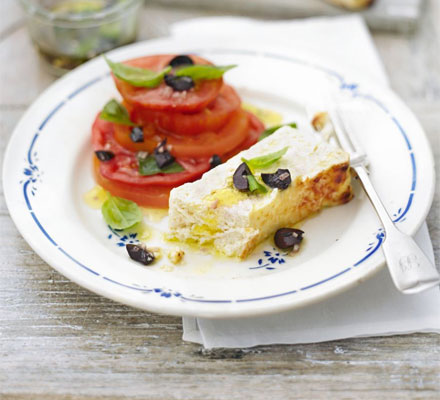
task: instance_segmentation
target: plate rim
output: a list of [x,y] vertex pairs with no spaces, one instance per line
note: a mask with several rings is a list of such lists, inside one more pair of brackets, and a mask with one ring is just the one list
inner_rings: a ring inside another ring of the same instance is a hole
[[[267,314],[300,307],[317,302],[345,291],[370,277],[381,269],[385,263],[384,256],[378,264],[359,279],[347,283],[329,292],[316,293],[313,297],[304,299],[300,302],[284,302],[272,304],[267,302],[256,309],[252,307],[236,310],[229,310],[225,313],[218,309],[209,311],[205,310],[196,311],[191,307],[174,307],[166,307],[167,314],[198,316],[214,318],[236,317]],[[161,306],[156,307],[152,304],[145,305],[133,300],[117,291],[113,292],[98,284],[94,284],[79,278],[77,274],[51,260],[43,252],[44,247],[40,248],[36,240],[26,233],[25,229],[17,223],[12,211],[7,188],[5,186],[5,198],[8,210],[19,232],[31,246],[35,252],[53,268],[74,282],[94,292],[122,303],[146,310],[157,312],[164,312]],[[70,78],[72,74],[77,73],[88,68],[99,60],[92,60],[49,86],[32,104],[24,114],[14,129],[5,151],[3,166],[3,181],[4,183],[7,169],[7,163],[12,146],[12,138],[16,135],[20,124],[32,113],[32,107],[41,102],[41,98]],[[432,177],[431,190],[427,204],[426,209],[410,233],[415,233],[423,223],[431,207],[435,189],[435,183],[434,162],[432,153],[430,150],[428,156],[433,172]],[[110,54],[143,47],[148,54],[148,48],[164,42],[180,44],[173,37],[151,41],[140,42],[112,51]],[[419,127],[424,141],[428,143],[425,133],[418,120],[398,96],[390,88],[379,87],[378,91],[387,92],[407,110],[414,121]],[[373,87],[377,86],[366,79],[355,80]],[[89,82],[76,91],[75,95],[93,83]],[[94,83],[109,74],[101,73],[101,77],[93,79]],[[310,60],[310,55],[301,54],[300,57],[292,57],[301,60],[301,55]],[[321,57],[322,64],[327,66],[327,61]],[[237,50],[233,48],[223,48],[224,51]],[[50,115],[42,122],[43,127]],[[341,66],[337,73],[344,70]],[[220,49],[217,45],[211,48]],[[350,91],[356,89],[347,87]],[[270,297],[277,298],[278,294]]]

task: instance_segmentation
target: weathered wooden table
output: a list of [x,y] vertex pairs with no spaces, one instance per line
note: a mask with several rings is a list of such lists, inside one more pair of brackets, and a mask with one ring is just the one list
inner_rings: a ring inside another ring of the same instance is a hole
[[[402,336],[354,339],[318,344],[287,346],[264,346],[247,350],[225,350],[205,351],[200,346],[182,342],[181,318],[150,314],[118,304],[89,292],[68,281],[40,259],[20,236],[10,218],[1,191],[0,196],[0,399],[109,399],[132,398],[155,399],[317,399],[340,398],[370,399],[387,398],[440,398],[440,337],[433,334],[418,334]],[[409,37],[377,33],[373,36],[390,76],[393,88],[409,105],[420,119],[430,139],[437,162],[437,172],[440,176],[440,1],[430,0],[428,11],[418,32]],[[54,80],[43,69],[24,29],[22,16],[16,0],[0,0],[0,153],[2,157],[8,139],[16,123],[37,95]],[[147,6],[143,11],[149,23],[142,26],[141,38],[164,35],[170,22],[209,13]],[[440,193],[437,185],[436,197],[428,221],[438,263],[440,259]]]

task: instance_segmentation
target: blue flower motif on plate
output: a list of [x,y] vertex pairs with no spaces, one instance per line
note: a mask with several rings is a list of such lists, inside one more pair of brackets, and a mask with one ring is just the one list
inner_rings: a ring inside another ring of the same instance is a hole
[[282,253],[274,247],[270,251],[266,250],[263,251],[263,258],[258,258],[258,265],[254,267],[250,267],[249,269],[261,269],[272,270],[276,269],[276,266],[286,263],[285,256],[287,256],[287,253]]
[[116,239],[116,245],[119,247],[124,247],[128,244],[136,244],[141,242],[137,239],[138,234],[136,232],[128,233],[124,233],[124,231],[120,231],[113,229],[109,226],[108,227],[111,232],[107,237],[110,240],[114,239],[115,241]]
[[158,294],[162,297],[168,298],[173,297],[180,297],[183,295],[179,292],[176,292],[172,290],[168,289],[160,288],[155,288],[154,287],[153,292]]
[[29,187],[31,195],[35,196],[37,189],[37,183],[41,181],[41,174],[39,168],[32,159],[33,156],[37,162],[38,161],[36,152],[31,153],[27,160],[28,165],[23,169],[23,174],[26,178],[19,182]]

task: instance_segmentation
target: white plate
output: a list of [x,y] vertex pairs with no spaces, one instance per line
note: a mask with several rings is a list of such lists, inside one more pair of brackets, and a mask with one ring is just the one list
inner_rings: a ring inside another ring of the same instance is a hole
[[[297,257],[287,257],[273,248],[269,242],[264,243],[243,263],[218,258],[188,250],[183,265],[169,268],[172,264],[164,257],[154,267],[144,267],[130,260],[123,245],[138,238],[110,231],[98,211],[88,208],[82,200],[82,195],[94,186],[91,171],[90,127],[98,111],[109,99],[118,95],[103,60],[95,60],[67,75],[52,86],[31,106],[14,131],[5,155],[3,180],[6,200],[11,215],[22,235],[39,255],[62,274],[84,287],[120,302],[151,311],[171,314],[218,318],[258,315],[298,307],[324,299],[363,281],[384,265],[384,258],[380,246],[384,239],[376,215],[359,186],[355,181],[356,198],[346,205],[327,209],[303,224],[307,239]],[[190,45],[167,39],[132,45],[110,53],[112,59],[121,60],[153,53],[198,53],[220,64],[239,64],[238,68],[228,72],[226,80],[236,87],[245,101],[281,112],[286,120],[296,120],[303,129],[308,125],[305,107],[320,104],[316,84],[325,75],[346,99],[358,110],[354,131],[369,157],[371,177],[388,210],[403,231],[414,233],[424,220],[431,205],[434,188],[433,160],[428,143],[419,124],[407,107],[389,90],[364,83],[360,84],[355,73],[340,72],[344,69],[333,67],[326,61],[311,61],[310,56],[292,58],[278,51],[264,52],[237,44],[221,48],[212,48],[204,44]],[[162,240],[160,231],[166,230],[166,219],[158,223],[146,221],[157,233],[149,243],[160,244]]]

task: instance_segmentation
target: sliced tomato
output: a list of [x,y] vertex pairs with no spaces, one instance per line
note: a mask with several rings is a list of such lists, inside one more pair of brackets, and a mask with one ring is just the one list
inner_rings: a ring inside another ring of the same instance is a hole
[[[196,82],[195,87],[187,91],[177,92],[163,82],[159,86],[152,88],[136,87],[115,77],[114,78],[115,84],[125,101],[129,103],[133,106],[145,108],[152,110],[163,110],[181,112],[197,112],[203,109],[216,98],[223,84],[222,78],[213,80],[203,80]],[[166,67],[174,55],[153,55],[125,61],[126,64],[142,68],[158,71]],[[211,64],[207,60],[191,54],[191,57],[196,64]]]
[[144,126],[144,142],[138,143],[133,142],[130,138],[130,127],[115,124],[115,139],[123,147],[132,151],[145,151],[152,152],[162,140],[167,139],[167,143],[170,147],[170,151],[175,157],[186,158],[191,158],[210,157],[214,154],[222,155],[227,153],[236,147],[246,139],[248,131],[248,118],[246,112],[240,109],[232,114],[232,115],[225,125],[217,132],[206,132],[199,135],[191,136],[180,136],[169,133],[165,134],[155,131],[153,125]]
[[[139,176],[135,153],[121,145],[115,138],[115,127],[121,126],[100,119],[98,114],[92,129],[92,141],[94,150],[104,150],[111,151],[116,155],[111,161],[101,162],[94,156],[94,171],[96,181],[113,195],[134,201],[141,206],[163,208],[167,208],[170,190],[174,187],[200,178],[203,173],[210,169],[209,158],[214,154],[219,154],[216,144],[210,146],[210,152],[206,158],[196,160],[177,158],[178,162],[185,168],[184,172],[172,174],[159,174],[151,176]],[[244,139],[238,145],[228,152],[222,155],[223,162],[257,142],[259,137],[264,129],[264,125],[253,114],[246,112],[240,112],[240,122],[245,121]],[[129,137],[129,127],[124,131],[125,137]],[[132,144],[138,145],[130,140]]]
[[92,126],[92,145],[94,151],[101,150],[111,151],[115,154],[122,153],[131,154],[131,151],[126,149],[117,142],[114,138],[114,130],[115,125],[111,122],[100,119],[99,113]]
[[[146,151],[151,153],[160,141],[159,133],[153,124],[147,124],[142,127],[144,134],[144,142],[133,142],[130,135],[131,131],[134,128],[128,126],[117,124],[113,125],[114,134],[114,138],[117,144],[128,150],[133,152],[142,151]],[[151,142],[156,135],[157,137],[157,141]]]
[[197,113],[185,113],[150,110],[142,107],[127,105],[131,116],[131,120],[139,125],[143,125],[151,123],[163,130],[183,135],[192,135],[199,134],[203,132],[216,131],[226,124],[228,117],[240,107],[241,102],[239,96],[231,86],[223,85],[218,96],[214,101],[201,111]]
[[185,171],[176,173],[166,174],[161,173],[153,175],[147,176],[140,175],[138,171],[138,164],[135,155],[116,154],[114,158],[108,161],[100,163],[99,171],[102,176],[113,181],[128,184],[139,187],[159,186],[168,187],[176,187],[188,182],[194,181],[210,168],[209,159],[190,160],[176,159],[176,161],[184,167]]
[[221,157],[223,161],[227,160],[240,152],[249,148],[256,143],[257,143],[259,138],[261,134],[265,129],[264,125],[253,113],[247,112],[248,117],[249,121],[249,126],[247,136],[244,141],[240,143],[237,147]]
[[102,187],[113,195],[136,202],[140,206],[158,208],[168,208],[169,195],[172,188],[159,186],[150,186],[146,188],[134,186],[130,184],[125,184],[120,182],[116,182],[103,176],[100,172],[100,162],[95,157],[94,162],[94,174],[96,182]]
[[112,151],[115,156],[111,160],[104,162],[99,162],[99,172],[102,177],[115,183],[119,183],[127,185],[146,188],[150,186],[169,187],[175,187],[180,185],[197,179],[210,168],[209,158],[188,159],[176,158],[177,161],[184,167],[185,171],[169,174],[159,174],[148,176],[143,176],[138,173],[138,165],[135,153],[124,148],[114,140],[114,125],[105,121],[100,120],[98,116],[93,126],[92,135],[92,141],[94,150],[103,150]]
[[247,112],[247,113],[249,120],[249,126],[248,135],[246,139],[243,143],[240,144],[240,147],[242,147],[242,149],[246,149],[258,142],[260,136],[265,129],[265,127],[263,123],[256,116],[250,112]]

